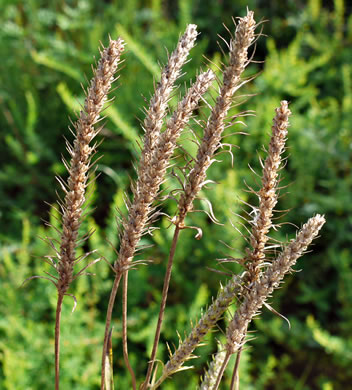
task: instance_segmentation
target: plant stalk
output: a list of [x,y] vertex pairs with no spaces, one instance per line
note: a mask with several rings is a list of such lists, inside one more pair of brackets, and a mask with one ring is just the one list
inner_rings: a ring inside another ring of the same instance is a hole
[[122,336],[123,354],[125,363],[131,376],[133,390],[136,390],[136,380],[134,372],[129,360],[128,356],[128,352],[127,329],[127,312],[128,290],[128,269],[123,276],[122,309]]
[[117,292],[122,275],[121,273],[117,273],[115,278],[113,286],[111,292],[107,311],[104,337],[102,357],[102,362],[101,385],[101,390],[104,390],[105,386],[105,359],[107,351],[108,344],[109,338],[109,332],[111,323],[112,313]]
[[168,291],[171,277],[173,261],[181,228],[180,227],[180,223],[178,223],[175,229],[171,247],[168,260],[166,272],[164,279],[163,289],[162,293],[162,297],[157,325],[151,356],[145,381],[142,386],[142,390],[147,389],[154,365],[155,360],[161,332],[161,328],[166,306]]
[[227,366],[230,359],[231,355],[228,351],[227,353],[224,360],[220,370],[215,384],[212,390],[218,390],[219,386],[225,370]]
[[242,348],[241,346],[237,354],[236,359],[235,365],[233,371],[231,383],[230,388],[230,390],[239,390],[239,365],[241,356]]
[[59,390],[60,374],[60,368],[59,364],[60,360],[60,326],[61,320],[62,306],[64,294],[60,291],[58,293],[58,297],[56,310],[55,331],[55,390]]

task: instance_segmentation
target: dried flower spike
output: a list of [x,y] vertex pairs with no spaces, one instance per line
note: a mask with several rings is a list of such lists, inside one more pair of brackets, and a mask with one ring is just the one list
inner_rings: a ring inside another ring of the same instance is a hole
[[[209,71],[199,75],[195,83],[189,90],[172,117],[168,122],[164,133],[160,132],[170,94],[173,88],[173,84],[179,75],[181,67],[186,60],[190,50],[194,45],[197,34],[195,25],[189,25],[180,40],[167,65],[163,71],[161,78],[151,102],[144,125],[145,129],[144,145],[138,170],[138,177],[135,189],[133,202],[129,208],[128,218],[123,225],[123,233],[118,257],[114,264],[116,275],[109,302],[104,340],[103,357],[106,352],[106,342],[111,320],[112,308],[114,304],[116,293],[122,274],[124,274],[123,294],[123,342],[127,366],[127,329],[126,325],[127,297],[127,277],[129,268],[141,237],[148,227],[148,221],[153,209],[153,203],[157,198],[160,186],[163,181],[170,159],[176,146],[176,142],[181,132],[187,124],[201,97],[208,89],[215,77],[213,72]],[[101,389],[104,389],[104,365],[102,362],[102,372]],[[132,370],[130,371],[133,378]]]
[[282,159],[281,156],[285,149],[285,144],[287,135],[288,121],[291,112],[288,108],[288,101],[282,101],[280,107],[276,109],[276,115],[273,120],[272,133],[268,151],[263,170],[262,185],[260,191],[256,193],[260,201],[256,219],[252,224],[250,243],[252,248],[247,257],[246,267],[248,270],[247,278],[249,284],[258,278],[259,274],[259,266],[264,261],[265,255],[265,246],[269,238],[267,235],[272,225],[273,210],[277,203],[278,197],[277,191],[278,187],[278,175]]
[[[162,69],[161,77],[154,94],[150,102],[149,108],[146,112],[146,116],[143,125],[145,133],[144,140],[144,146],[142,152],[140,163],[139,177],[142,185],[143,182],[149,179],[143,177],[144,172],[142,168],[149,164],[152,152],[159,138],[165,115],[167,111],[169,98],[175,86],[175,82],[180,75],[182,66],[184,65],[191,50],[194,47],[197,36],[197,26],[193,24],[188,25],[184,34],[180,39],[176,48],[171,55],[166,66]],[[137,184],[137,192],[138,190],[138,182]]]
[[179,346],[177,350],[171,355],[169,360],[163,369],[161,376],[155,384],[155,389],[168,377],[181,369],[183,364],[192,357],[191,354],[197,348],[204,338],[207,333],[211,330],[220,319],[235,297],[238,293],[240,288],[240,278],[234,275],[229,282],[225,286],[220,288],[218,295],[214,302],[209,307],[196,325],[192,329],[190,333]]
[[199,390],[212,390],[215,384],[216,380],[218,376],[226,355],[226,351],[223,346],[219,343],[218,349],[219,349],[217,353],[213,357],[213,359],[209,366],[209,368],[205,374],[200,387]]
[[85,201],[85,190],[87,185],[88,171],[90,166],[91,158],[95,151],[96,145],[90,146],[91,141],[95,138],[100,129],[95,129],[94,126],[100,119],[100,114],[107,99],[119,62],[120,56],[124,48],[124,43],[122,39],[114,40],[110,39],[109,46],[103,50],[97,68],[94,72],[94,76],[88,89],[83,109],[77,121],[74,125],[76,132],[76,139],[74,140],[73,147],[68,146],[68,150],[71,156],[71,161],[68,167],[69,176],[65,190],[66,195],[64,200],[64,204],[61,205],[63,230],[61,238],[60,253],[58,265],[59,280],[58,283],[58,289],[62,294],[66,292],[73,278],[73,268],[76,258],[75,250],[77,245],[78,231],[81,222],[82,206]]
[[179,206],[179,224],[182,225],[186,215],[192,209],[193,201],[196,197],[204,183],[206,176],[206,172],[213,161],[213,155],[220,145],[223,131],[225,127],[225,120],[232,103],[232,99],[234,94],[241,85],[241,76],[248,63],[248,50],[254,39],[255,35],[254,33],[256,26],[253,11],[248,11],[247,15],[239,20],[236,30],[235,40],[230,40],[230,57],[229,64],[224,71],[221,89],[204,130],[204,134],[196,157],[196,162],[187,179],[187,184],[185,190],[180,199]]
[[246,296],[243,302],[237,310],[233,319],[229,325],[227,331],[227,343],[226,347],[229,354],[235,353],[241,346],[243,342],[243,337],[246,333],[248,325],[252,319],[259,311],[264,303],[274,290],[279,287],[280,283],[284,277],[291,269],[317,235],[325,222],[325,217],[318,214],[314,217],[310,218],[298,233],[296,238],[289,243],[275,261],[268,268],[260,279],[255,282]]
[[[107,96],[113,82],[122,52],[124,48],[124,43],[122,39],[114,40],[110,39],[109,46],[103,50],[86,95],[84,106],[74,127],[76,131],[76,137],[72,147],[68,144],[68,150],[71,156],[70,166],[64,162],[69,172],[69,177],[66,185],[59,179],[65,194],[64,204],[61,204],[63,229],[61,237],[60,251],[58,255],[57,271],[60,276],[57,283],[58,295],[55,330],[55,389],[59,390],[59,364],[60,342],[60,328],[61,310],[63,299],[74,277],[74,267],[76,260],[76,251],[79,227],[81,223],[82,207],[85,201],[85,190],[87,185],[88,173],[91,163],[91,158],[95,151],[96,145],[90,146],[91,142],[100,131],[93,126],[99,121],[102,109],[107,100]],[[79,277],[83,269],[75,275]]]
[[[160,174],[159,170],[152,162],[153,157],[158,162],[162,162],[166,169],[168,160],[165,155],[162,155],[157,147],[156,152],[156,157],[153,156],[153,152],[160,137],[160,132],[166,112],[168,101],[175,82],[180,73],[181,67],[186,60],[190,50],[194,45],[197,34],[195,25],[189,25],[180,40],[175,50],[170,57],[167,65],[162,72],[161,79],[151,100],[149,109],[146,114],[146,118],[144,122],[145,139],[138,171],[138,178],[134,195],[134,200],[129,210],[129,215],[128,220],[124,225],[124,233],[122,239],[118,258],[115,264],[115,269],[121,268],[125,268],[132,259],[139,241],[144,231],[151,209],[152,204],[155,200],[160,185],[164,176]],[[173,143],[173,148],[169,148],[171,154],[176,143]]]

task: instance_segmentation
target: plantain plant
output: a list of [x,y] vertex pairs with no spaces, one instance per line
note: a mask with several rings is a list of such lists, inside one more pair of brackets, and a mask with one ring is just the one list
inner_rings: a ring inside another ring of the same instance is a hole
[[[126,195],[127,215],[120,213],[116,232],[120,238],[118,247],[113,247],[117,259],[108,265],[112,271],[111,290],[106,316],[105,333],[102,337],[101,390],[113,389],[112,326],[117,291],[121,288],[123,358],[131,379],[131,388],[145,390],[158,388],[175,373],[188,368],[187,361],[194,357],[193,352],[203,342],[206,335],[213,330],[235,302],[235,309],[226,324],[226,341],[221,344],[200,384],[201,389],[218,389],[230,359],[235,359],[230,388],[239,389],[239,362],[243,348],[249,340],[248,334],[251,321],[259,314],[264,306],[275,312],[267,301],[318,234],[325,221],[324,217],[318,214],[309,219],[296,234],[296,238],[283,244],[270,236],[271,231],[279,228],[274,215],[280,191],[280,172],[284,166],[284,153],[291,112],[287,101],[281,101],[274,115],[270,141],[262,167],[258,189],[247,187],[258,199],[258,203],[245,205],[251,209],[245,215],[246,233],[241,233],[247,244],[242,256],[229,255],[222,263],[236,262],[243,270],[237,274],[230,274],[226,283],[220,287],[216,297],[173,352],[169,347],[170,356],[167,362],[159,361],[158,350],[167,301],[175,254],[182,251],[182,234],[185,229],[195,229],[195,239],[211,239],[203,236],[201,226],[193,226],[191,213],[196,212],[197,200],[204,196],[207,184],[211,183],[207,170],[227,147],[232,154],[232,146],[225,142],[227,130],[242,125],[243,118],[254,113],[237,109],[246,96],[239,96],[240,87],[253,79],[244,76],[245,69],[253,61],[255,41],[261,36],[253,12],[248,11],[246,16],[235,21],[235,32],[226,44],[229,52],[227,64],[221,64],[215,73],[212,69],[201,70],[172,111],[170,101],[174,94],[184,65],[189,59],[198,34],[196,25],[188,25],[174,51],[170,54],[147,107],[142,125],[144,136],[140,146],[140,158],[136,165],[137,179],[132,185],[132,198]],[[32,276],[50,280],[57,288],[57,303],[55,327],[55,390],[60,388],[60,324],[62,303],[66,296],[74,297],[70,290],[72,282],[86,273],[86,269],[105,258],[97,256],[87,262],[95,250],[78,255],[76,249],[95,232],[89,231],[80,237],[79,230],[86,214],[90,172],[98,159],[92,160],[99,145],[94,139],[102,128],[99,124],[112,84],[115,80],[125,45],[122,38],[110,39],[108,46],[102,49],[100,58],[86,93],[86,98],[72,130],[74,137],[73,145],[67,144],[70,160],[62,160],[69,174],[67,180],[57,177],[65,197],[59,199],[57,212],[60,220],[59,240],[45,238],[53,252],[44,258],[54,271],[44,276]],[[167,218],[173,233],[165,272],[159,312],[149,359],[137,363],[145,366],[145,378],[139,384],[128,354],[128,321],[129,271],[137,272],[141,265],[148,265],[147,261],[136,260],[135,255],[141,248],[143,234],[152,233],[158,218]],[[194,157],[183,147],[180,136],[184,132],[197,145],[197,152]],[[167,198],[174,200],[174,215],[164,215],[163,200]],[[209,222],[218,223],[208,200]],[[229,116],[231,107],[236,107],[236,115]],[[165,184],[171,178],[173,184],[168,188]],[[114,385],[119,388],[118,377]]]

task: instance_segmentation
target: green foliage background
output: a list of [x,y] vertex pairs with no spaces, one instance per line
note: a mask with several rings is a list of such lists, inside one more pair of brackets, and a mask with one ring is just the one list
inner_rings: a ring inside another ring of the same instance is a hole
[[[37,236],[55,235],[40,220],[48,218],[49,207],[43,202],[55,203],[55,175],[66,175],[59,156],[66,150],[63,136],[72,139],[67,126],[83,97],[80,83],[91,76],[90,66],[100,40],[105,44],[109,33],[113,38],[121,34],[129,45],[114,104],[108,111],[98,171],[102,173],[95,185],[93,196],[94,209],[82,229],[96,228],[85,249],[96,249],[112,263],[115,256],[105,239],[118,246],[115,218],[116,206],[124,210],[123,193],[129,190],[130,176],[134,177],[132,164],[138,154],[137,141],[141,133],[139,121],[143,116],[140,109],[149,98],[159,71],[158,63],[166,60],[166,47],[170,52],[187,23],[197,23],[201,35],[180,84],[196,75],[197,69],[206,64],[203,53],[215,63],[220,62],[217,33],[229,38],[221,22],[232,27],[231,16],[243,16],[247,6],[256,12],[256,20],[268,19],[263,28],[267,38],[259,39],[255,59],[266,61],[250,65],[247,75],[262,72],[244,91],[254,96],[238,108],[256,110],[256,116],[246,118],[248,136],[230,135],[228,142],[236,144],[234,168],[228,155],[212,167],[209,177],[219,183],[205,192],[223,226],[216,226],[202,213],[192,214],[189,223],[203,228],[203,240],[195,241],[192,232],[184,231],[177,255],[159,358],[166,360],[165,342],[177,344],[176,328],[182,335],[216,293],[220,281],[227,278],[206,268],[218,268],[216,261],[230,252],[220,240],[240,250],[244,244],[228,220],[239,222],[234,213],[244,213],[239,199],[256,202],[244,190],[244,179],[251,187],[257,184],[247,165],[259,170],[258,154],[264,156],[260,145],[267,144],[274,110],[282,99],[290,100],[293,114],[288,143],[290,156],[283,179],[287,194],[281,198],[279,208],[292,210],[280,220],[289,221],[299,226],[314,213],[325,213],[327,222],[314,248],[298,265],[302,272],[289,277],[272,300],[273,307],[289,318],[292,328],[268,311],[252,327],[258,330],[241,360],[241,389],[346,389],[352,382],[352,257],[352,174],[352,26],[351,5],[343,1],[234,1],[186,0],[72,1],[0,0],[0,225],[0,388],[9,390],[53,388],[53,326],[56,298],[55,287],[45,280],[36,280],[21,288],[21,283],[30,275],[43,275],[48,269],[38,257],[48,254],[48,249]],[[73,301],[64,301],[62,345],[62,389],[94,389],[98,387],[100,358],[105,312],[113,275],[106,264],[102,261],[93,269],[97,276],[80,278],[71,289],[78,301],[77,310],[71,315]],[[140,380],[143,376],[152,341],[166,257],[172,234],[166,219],[160,219],[160,230],[143,240],[143,244],[156,244],[139,257],[152,259],[154,263],[130,273],[129,327],[131,361]],[[219,332],[209,335],[207,344],[196,351],[202,357],[194,361],[195,369],[176,375],[162,387],[168,390],[182,388],[193,389],[216,347],[215,339],[224,337]],[[129,380],[124,370],[120,340],[120,315],[117,307],[114,317],[115,388],[129,389]],[[293,236],[295,228],[287,223],[275,235],[284,240]],[[165,211],[173,213],[174,203],[164,204]],[[185,137],[184,144],[192,151],[192,146]],[[200,201],[199,208],[206,209],[206,204]]]

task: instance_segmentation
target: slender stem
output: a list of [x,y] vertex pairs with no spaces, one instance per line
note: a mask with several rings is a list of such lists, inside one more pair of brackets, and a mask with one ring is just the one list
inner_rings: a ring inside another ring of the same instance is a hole
[[175,229],[172,243],[169,255],[166,272],[164,279],[163,291],[162,292],[162,297],[157,325],[154,341],[153,347],[146,377],[144,384],[142,386],[142,390],[147,389],[148,385],[152,372],[157,352],[158,345],[159,343],[162,323],[165,311],[169,286],[171,277],[173,261],[179,236],[180,230],[180,224],[177,224]]
[[224,360],[220,370],[218,376],[216,380],[216,382],[212,390],[218,390],[218,388],[220,384],[222,378],[225,370],[227,366],[230,359],[231,355],[228,351],[227,353]]
[[128,290],[128,269],[123,276],[122,309],[122,338],[123,354],[125,363],[131,376],[133,390],[136,390],[136,380],[134,372],[128,358],[128,352],[127,329],[127,312]]
[[115,278],[113,286],[111,292],[107,311],[105,329],[103,348],[102,357],[102,363],[101,386],[101,390],[104,390],[105,386],[105,359],[107,351],[108,344],[109,338],[109,332],[111,323],[112,313],[117,292],[118,288],[122,275],[121,273],[118,273]]
[[239,390],[239,366],[241,355],[242,350],[242,346],[241,346],[237,353],[235,365],[233,371],[232,379],[231,381],[230,390]]
[[59,373],[60,367],[59,368],[60,355],[60,324],[61,320],[62,304],[64,295],[60,290],[58,293],[58,297],[56,311],[55,332],[55,390],[59,390],[60,372]]

